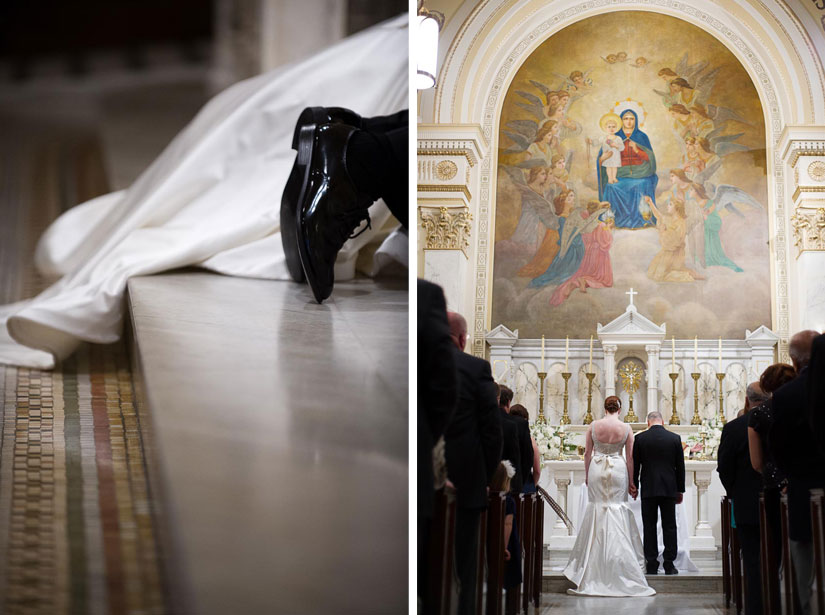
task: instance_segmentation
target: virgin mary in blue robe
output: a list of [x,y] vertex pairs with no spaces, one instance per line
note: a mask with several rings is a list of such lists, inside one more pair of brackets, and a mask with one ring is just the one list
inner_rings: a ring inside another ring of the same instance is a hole
[[616,228],[625,228],[634,229],[655,226],[656,220],[645,203],[640,209],[640,203],[644,203],[644,197],[648,196],[655,201],[655,191],[658,181],[656,173],[656,159],[648,136],[638,128],[638,116],[633,110],[628,109],[621,113],[622,122],[629,113],[635,119],[633,131],[629,136],[625,134],[623,126],[614,134],[620,137],[625,145],[625,152],[629,151],[631,141],[637,145],[638,149],[647,155],[648,160],[640,161],[640,164],[624,164],[618,168],[617,175],[618,183],[609,184],[605,168],[599,162],[603,152],[600,148],[597,158],[597,172],[600,200],[610,202],[613,213],[614,211]]

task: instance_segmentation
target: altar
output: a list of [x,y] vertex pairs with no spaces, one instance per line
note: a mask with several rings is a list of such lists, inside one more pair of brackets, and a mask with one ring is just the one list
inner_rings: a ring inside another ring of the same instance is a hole
[[[666,428],[678,434],[686,446],[686,491],[676,517],[683,520],[679,546],[702,571],[722,566],[718,550],[721,544],[720,501],[725,492],[717,476],[715,455],[720,429],[743,408],[747,383],[756,381],[763,370],[774,362],[778,336],[765,326],[745,331],[742,339],[667,339],[667,324],[656,324],[639,312],[632,298],[637,293],[630,289],[627,309],[607,324],[595,323],[595,333],[589,340],[562,338],[520,339],[518,333],[499,325],[486,335],[495,380],[512,388],[515,402],[529,409],[531,423],[545,423],[554,436],[541,440],[540,451],[545,459],[539,483],[559,503],[573,524],[570,529],[546,507],[545,528],[546,563],[554,567],[563,566],[575,541],[584,486],[583,444],[589,423],[604,416],[603,399],[616,394],[622,401],[622,418],[637,432],[646,429],[646,415],[655,409],[662,414]],[[547,442],[558,440],[559,426],[563,426],[565,439],[579,445],[560,460],[562,451],[548,446]]]

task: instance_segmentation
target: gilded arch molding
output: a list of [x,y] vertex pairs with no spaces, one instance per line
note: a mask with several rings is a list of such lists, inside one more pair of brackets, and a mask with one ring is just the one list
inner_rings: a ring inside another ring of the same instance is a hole
[[[471,122],[480,125],[482,134],[491,142],[497,133],[499,116],[504,96],[516,71],[538,45],[559,30],[596,13],[625,10],[646,10],[667,14],[702,28],[731,50],[749,73],[762,101],[765,115],[768,159],[769,221],[773,247],[772,262],[772,327],[780,336],[780,354],[785,354],[790,324],[788,268],[789,259],[788,228],[789,215],[785,202],[786,188],[783,163],[777,146],[788,117],[798,117],[800,110],[792,108],[789,98],[780,98],[787,89],[780,76],[772,72],[776,65],[765,51],[752,46],[749,41],[760,39],[753,31],[748,30],[731,14],[722,15],[718,5],[713,15],[691,4],[671,0],[655,0],[648,2],[613,0],[592,0],[568,5],[551,13],[547,9],[532,28],[525,28],[516,36],[508,35],[505,45],[498,41],[488,79],[477,100],[481,101],[478,107],[469,111],[457,89],[468,82],[464,73],[472,69],[472,60],[449,56],[469,39],[477,57],[490,51],[476,46],[481,33],[496,27],[496,13],[483,14],[486,2],[480,3],[467,18],[454,38],[431,108],[432,117],[444,119],[447,105],[461,116],[450,116],[449,122]],[[492,257],[492,230],[494,211],[496,148],[492,147],[489,154],[480,161],[480,179],[476,213],[479,232],[476,237],[475,286],[473,296],[473,332],[489,330]],[[784,50],[800,59],[797,80],[809,86],[805,93],[807,97],[822,96],[823,82],[822,67],[817,58],[813,69],[801,59],[807,53],[817,57],[809,39],[800,39],[809,49],[801,51],[789,43]],[[773,28],[777,36],[789,37],[788,27],[777,18]],[[484,354],[484,341],[479,335],[473,339],[473,353]],[[507,15],[499,15],[499,21],[506,22]]]

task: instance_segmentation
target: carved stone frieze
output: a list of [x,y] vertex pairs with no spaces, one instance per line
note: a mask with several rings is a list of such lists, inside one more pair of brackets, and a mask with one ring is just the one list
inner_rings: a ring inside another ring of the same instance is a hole
[[440,207],[419,207],[419,214],[422,227],[425,233],[425,249],[438,250],[460,250],[468,257],[467,251],[469,247],[471,228],[472,215],[467,207],[454,208]]
[[825,208],[821,207],[815,210],[811,209],[797,209],[791,218],[791,223],[793,230],[794,242],[799,251],[798,255],[805,251],[812,251],[825,250]]

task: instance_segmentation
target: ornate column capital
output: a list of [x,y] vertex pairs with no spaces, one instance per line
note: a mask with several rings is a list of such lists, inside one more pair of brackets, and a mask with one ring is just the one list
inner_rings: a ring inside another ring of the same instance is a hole
[[615,355],[619,347],[615,344],[602,344],[603,351],[605,355]]
[[698,471],[694,473],[694,483],[698,489],[702,490],[706,490],[709,488],[711,481],[711,477],[709,473],[701,472]]
[[799,207],[794,212],[790,219],[793,232],[794,245],[798,248],[797,256],[806,251],[825,251],[825,207],[820,207],[816,209]]
[[559,488],[567,488],[570,484],[571,480],[568,476],[562,477],[554,477],[554,481]]
[[645,346],[645,351],[650,355],[654,356],[658,356],[661,348],[659,344],[649,344]]
[[419,217],[425,234],[424,241],[426,250],[461,250],[467,258],[471,231],[472,215],[467,207],[419,207]]

